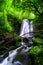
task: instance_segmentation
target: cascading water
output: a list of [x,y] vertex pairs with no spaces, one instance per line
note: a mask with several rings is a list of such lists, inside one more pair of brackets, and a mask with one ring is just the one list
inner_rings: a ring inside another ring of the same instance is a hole
[[[23,43],[23,38],[28,38],[26,39],[32,38],[27,42],[31,41],[29,42],[32,43],[34,42],[32,42],[33,32],[33,23],[32,22],[34,21],[29,21],[28,19],[24,19],[21,26],[20,33],[21,38],[22,36],[21,42],[22,40],[21,44],[24,45],[25,43],[24,41]],[[29,43],[28,43],[28,44],[29,44]]]
[[20,36],[26,38],[24,37],[28,38],[34,36],[29,34],[32,34],[28,32],[33,32],[33,23],[32,22],[34,21],[29,21],[28,19],[24,19],[21,26],[20,32]]
[[22,48],[22,46],[18,48],[9,52],[9,56],[2,61],[2,63],[0,63],[0,65],[12,65],[12,61],[13,59],[16,55],[18,51],[18,50]]
[[[27,60],[25,60],[26,58],[24,57],[24,55],[27,55],[27,53],[29,51],[29,49],[31,49],[32,47],[27,47],[26,48],[23,45],[25,45],[24,42],[22,40],[21,43],[22,45],[18,48],[9,52],[9,54],[8,57],[6,58],[0,63],[0,65],[29,65],[27,64]],[[22,35],[29,32],[29,24],[28,24],[28,20],[27,19],[23,20],[23,22],[21,27],[20,36],[24,38],[25,37],[28,38],[29,37],[29,34],[26,34],[26,35]],[[16,57],[17,56],[20,60],[15,60]],[[22,56],[23,53],[23,59],[20,58]],[[14,59],[15,61],[12,63],[13,60]],[[23,60],[21,63],[20,60]],[[19,56],[16,55],[18,54]],[[19,56],[21,56],[19,57]],[[32,29],[33,30],[33,29]],[[20,54],[21,54],[21,55]],[[25,58],[25,59],[24,58]],[[24,59],[24,60],[23,59]]]
[[20,53],[20,48],[22,50],[21,53],[24,53],[28,51],[31,47],[25,50],[23,47],[24,46],[22,46],[18,48],[9,52],[9,56],[2,61],[2,63],[0,63],[0,65],[20,65],[18,64],[23,65],[20,61],[15,61],[13,64],[12,62],[13,60],[16,56],[19,51]]

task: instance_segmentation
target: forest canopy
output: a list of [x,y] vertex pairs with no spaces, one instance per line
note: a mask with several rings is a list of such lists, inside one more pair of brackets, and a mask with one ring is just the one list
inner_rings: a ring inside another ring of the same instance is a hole
[[[34,23],[36,24],[36,28],[39,29],[39,26],[40,26],[40,28],[43,28],[43,26],[41,26],[43,23],[42,21],[43,21],[43,1],[42,0],[0,0],[0,34],[2,31],[8,31],[9,32],[15,31],[15,28],[14,25],[16,25],[17,24],[16,29],[18,25],[20,26],[21,22],[22,19],[27,18],[27,19],[30,19],[32,20],[35,21]],[[15,23],[15,21],[17,22]],[[41,21],[39,22],[39,21]],[[17,20],[17,21],[16,20]],[[41,23],[41,24],[40,24]],[[38,26],[37,25],[38,25]],[[18,29],[19,29],[19,28]],[[16,31],[17,31],[17,30]]]

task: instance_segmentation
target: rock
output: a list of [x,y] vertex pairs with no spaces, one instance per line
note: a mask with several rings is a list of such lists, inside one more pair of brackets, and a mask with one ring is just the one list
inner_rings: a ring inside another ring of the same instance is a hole
[[13,65],[23,65],[21,62],[17,61],[15,61]]

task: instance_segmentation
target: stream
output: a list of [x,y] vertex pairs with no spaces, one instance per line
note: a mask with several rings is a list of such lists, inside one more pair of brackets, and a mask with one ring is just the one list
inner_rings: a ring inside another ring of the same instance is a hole
[[[28,46],[26,49],[22,46],[14,50],[10,51],[8,57],[5,58],[0,64],[1,65],[27,65],[27,61],[28,61],[26,58],[26,57],[28,54],[27,55],[28,50],[32,48],[33,47],[28,48]],[[11,61],[16,60],[13,62]],[[18,57],[17,58],[17,56],[18,56]],[[22,57],[23,57],[23,58],[22,59]],[[20,61],[19,62],[19,60],[20,60]]]

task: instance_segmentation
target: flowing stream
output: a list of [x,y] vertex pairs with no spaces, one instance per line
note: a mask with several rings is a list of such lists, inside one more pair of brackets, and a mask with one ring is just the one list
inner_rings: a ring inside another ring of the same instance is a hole
[[[28,54],[29,49],[33,48],[32,47],[28,47],[28,45],[26,48],[24,47],[25,45],[23,41],[21,41],[21,43],[22,45],[16,49],[9,52],[8,58],[7,56],[0,64],[1,65],[28,65],[28,61],[27,63],[28,59],[27,60],[28,56],[27,58]],[[23,34],[27,33],[28,31],[29,33],[29,25],[27,21],[29,20],[25,19],[25,21],[24,19],[21,27],[20,35],[21,37],[25,37],[28,38],[29,36],[29,34],[27,34],[23,36]],[[14,61],[14,62],[11,61],[15,60]],[[32,28],[32,30],[33,30],[33,29]],[[21,60],[21,61],[20,62],[20,60]]]
[[[23,65],[23,63],[21,63],[21,62],[17,60],[18,61],[14,61],[14,63],[12,63],[13,59],[17,56],[18,52],[20,52],[20,50],[22,54],[25,53],[27,53],[30,48],[31,50],[31,46],[29,49],[27,46],[27,49],[23,48],[23,46],[22,46],[18,48],[9,52],[9,56],[2,61],[2,63],[0,63],[0,65]],[[21,51],[21,50],[22,50],[23,51]],[[18,56],[18,58],[19,58],[19,57]]]

